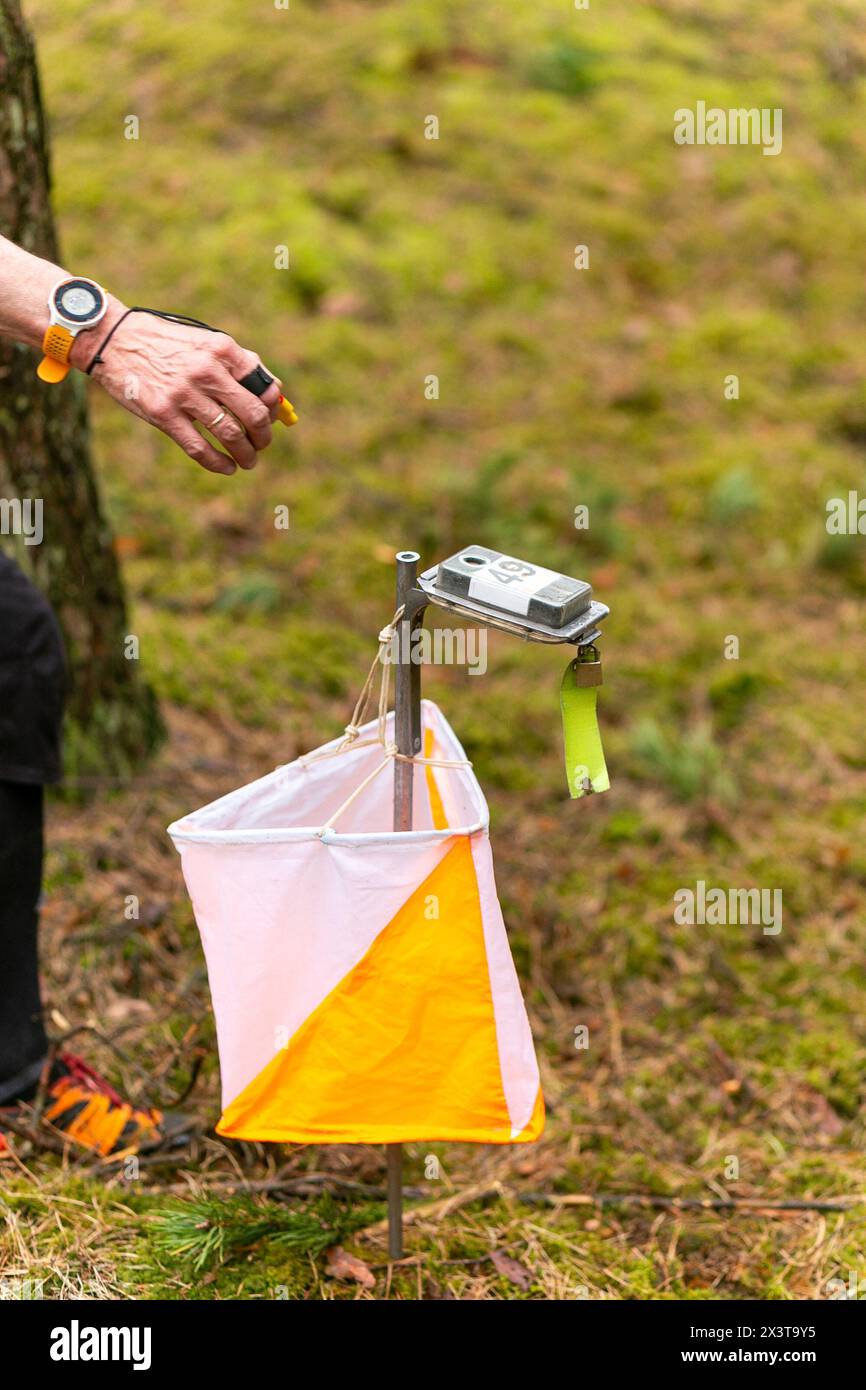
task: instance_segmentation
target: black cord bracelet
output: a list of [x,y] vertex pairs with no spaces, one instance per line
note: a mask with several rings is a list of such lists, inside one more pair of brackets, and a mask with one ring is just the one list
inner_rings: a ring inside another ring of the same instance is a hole
[[134,310],[128,308],[117,321],[109,332],[105,337],[99,346],[96,353],[85,370],[86,375],[90,375],[95,367],[103,362],[102,353],[119,327]]
[[93,358],[85,370],[86,375],[91,375],[94,368],[104,362],[103,353],[117,330],[129,315],[133,313],[147,313],[165,320],[214,332],[220,332],[220,330],[200,320],[186,316],[153,309],[142,306],[133,306],[125,311],[113,326],[100,344]]

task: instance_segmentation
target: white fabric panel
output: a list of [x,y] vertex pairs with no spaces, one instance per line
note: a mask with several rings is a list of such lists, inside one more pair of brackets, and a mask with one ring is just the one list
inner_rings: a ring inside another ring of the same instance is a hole
[[[281,842],[314,837],[348,797],[384,759],[383,746],[356,747],[337,756],[317,759],[316,755],[337,748],[339,738],[252,783],[217,800],[171,825],[168,830],[177,845],[193,841],[212,843]],[[393,836],[393,765],[384,767],[326,834],[330,842],[362,840],[372,835]],[[438,784],[448,811],[449,829],[468,834],[490,823],[485,798],[470,766],[437,770]],[[442,757],[465,761],[466,754],[436,705],[425,699],[422,703],[423,725],[432,728]],[[415,767],[414,836],[443,834],[433,830],[424,765]],[[360,731],[358,743],[377,737],[377,722],[371,721]],[[386,737],[393,738],[393,714],[389,714]],[[405,832],[396,842],[407,845]]]
[[519,1134],[529,1122],[536,1102],[540,1079],[532,1036],[495,886],[491,846],[487,835],[477,835],[470,840],[478,882],[504,1092],[511,1120],[513,1137]]

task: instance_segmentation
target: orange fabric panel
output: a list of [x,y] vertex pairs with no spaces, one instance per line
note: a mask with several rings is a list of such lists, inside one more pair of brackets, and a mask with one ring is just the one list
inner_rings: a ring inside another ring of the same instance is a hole
[[[217,1131],[230,1137],[293,1142],[396,1142],[426,1139],[514,1142],[501,1077],[495,1025],[476,876],[468,837],[461,837],[375,940],[365,956],[305,1021],[283,1049],[225,1110]],[[424,914],[438,900],[438,919]]]
[[[431,766],[426,766],[426,779],[434,829],[440,830],[449,828],[447,818],[435,775],[435,769]],[[435,738],[433,729],[429,727],[425,731],[424,750],[423,757],[428,758],[434,757]]]

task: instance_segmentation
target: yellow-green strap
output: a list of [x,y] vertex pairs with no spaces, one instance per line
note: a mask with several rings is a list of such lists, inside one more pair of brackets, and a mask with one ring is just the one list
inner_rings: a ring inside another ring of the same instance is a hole
[[608,790],[610,786],[597,717],[597,703],[598,687],[601,683],[601,664],[596,652],[593,659],[588,661],[578,658],[567,667],[562,680],[560,695],[563,723],[566,771],[571,798],[580,798],[588,793]]

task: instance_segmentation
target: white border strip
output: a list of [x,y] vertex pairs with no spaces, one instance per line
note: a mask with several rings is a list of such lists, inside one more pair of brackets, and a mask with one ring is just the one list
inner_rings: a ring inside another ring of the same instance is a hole
[[[480,818],[472,824],[439,830],[388,831],[345,833],[319,826],[264,829],[208,829],[197,823],[197,818],[208,814],[259,784],[263,784],[293,768],[303,769],[317,754],[336,748],[342,739],[338,738],[247,785],[230,792],[169,825],[167,832],[177,847],[186,844],[254,845],[318,840],[328,845],[356,848],[386,844],[395,847],[413,847],[419,844],[444,841],[450,838],[475,835],[489,830],[489,809],[471,765],[461,769],[450,769],[467,780],[469,790],[481,813]],[[464,750],[436,704],[426,699],[422,701],[422,714],[432,714],[432,721],[437,733],[455,760],[468,761]],[[377,731],[377,720],[372,720],[359,731],[361,736]],[[429,726],[425,718],[422,726]]]

